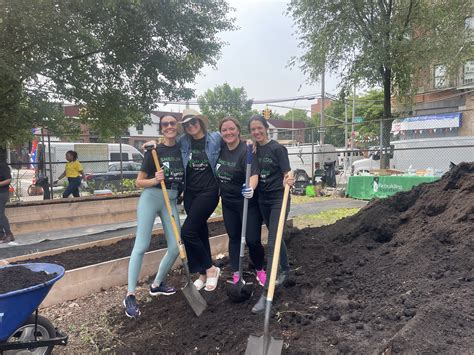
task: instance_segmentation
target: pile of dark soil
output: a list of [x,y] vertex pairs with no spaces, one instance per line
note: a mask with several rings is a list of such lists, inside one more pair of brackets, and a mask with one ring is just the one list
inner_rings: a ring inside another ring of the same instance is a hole
[[25,267],[21,266],[16,266],[14,267],[0,268],[0,294],[4,294],[12,291],[19,290],[40,284],[48,281],[54,278],[57,274],[55,273],[49,274],[43,271],[35,272]]
[[[22,260],[20,263],[35,262],[61,264],[66,270],[70,270],[86,266],[117,259],[130,256],[134,244],[135,238],[127,238],[106,246],[99,246],[83,249],[72,249],[59,254],[33,259]],[[150,243],[149,251],[162,249],[167,247],[166,240],[163,233],[154,234]],[[222,222],[213,222],[208,224],[210,236],[214,236],[221,235],[226,233],[224,224]]]
[[[294,230],[287,238],[293,277],[277,292],[271,324],[272,333],[284,338],[284,353],[382,353],[468,353],[474,351],[474,164],[461,164],[436,182],[417,186],[413,190],[371,203],[357,214],[329,226],[312,229]],[[117,306],[109,311],[108,322],[115,338],[95,341],[100,351],[106,349],[121,353],[240,353],[245,351],[249,333],[262,333],[264,315],[254,316],[249,311],[261,292],[260,287],[248,303],[233,304],[228,301],[225,292],[225,283],[222,279],[216,292],[201,292],[210,305],[200,318],[195,317],[181,294],[149,300],[139,294],[142,315],[137,321],[126,318],[121,307]],[[170,281],[178,284],[184,277],[175,273]],[[223,277],[231,275],[227,269]]]

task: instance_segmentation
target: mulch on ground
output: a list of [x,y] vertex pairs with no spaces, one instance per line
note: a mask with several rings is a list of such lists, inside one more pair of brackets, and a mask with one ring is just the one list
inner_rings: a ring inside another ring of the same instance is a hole
[[[270,328],[273,334],[284,338],[284,353],[312,354],[317,353],[380,353],[388,349],[392,353],[466,353],[474,351],[474,182],[474,164],[460,164],[435,183],[419,185],[409,192],[400,193],[390,198],[372,202],[358,213],[329,226],[291,231],[287,237],[292,274],[286,285],[277,291]],[[200,318],[195,316],[180,293],[167,297],[152,298],[146,295],[146,285],[138,295],[142,316],[136,320],[127,319],[120,302],[125,290],[114,289],[79,300],[65,313],[59,308],[46,310],[51,314],[62,312],[55,320],[64,326],[73,319],[72,314],[82,314],[80,325],[89,329],[80,331],[81,341],[75,341],[72,351],[109,351],[122,354],[143,353],[244,353],[249,333],[261,334],[263,327],[263,315],[254,316],[249,311],[262,292],[259,286],[249,302],[234,304],[227,299],[224,280],[231,275],[225,263],[220,260],[225,272],[215,292],[201,292],[210,305]],[[177,286],[184,278],[177,269],[168,280]],[[93,316],[102,326],[94,328]],[[114,298],[114,304],[106,303],[107,297]],[[87,311],[93,303],[95,312]],[[249,269],[245,278],[250,279]]]
[[[106,246],[99,246],[83,249],[72,249],[59,254],[33,259],[29,259],[16,263],[18,264],[31,262],[52,263],[62,265],[66,270],[70,270],[99,263],[117,259],[130,256],[134,244],[135,238],[127,238]],[[159,233],[152,236],[150,244],[149,251],[162,249],[168,247],[163,233]],[[214,236],[221,235],[226,233],[223,222],[213,222],[208,224],[210,236]]]
[[0,295],[7,293],[12,291],[19,290],[41,284],[50,280],[54,278],[57,274],[55,273],[49,274],[43,271],[36,272],[22,266],[16,266],[14,267],[0,268]]

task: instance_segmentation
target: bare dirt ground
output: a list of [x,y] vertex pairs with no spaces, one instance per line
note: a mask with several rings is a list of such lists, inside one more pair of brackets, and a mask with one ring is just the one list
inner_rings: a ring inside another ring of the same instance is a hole
[[[356,214],[331,225],[318,228],[293,229],[287,237],[292,273],[289,282],[277,292],[271,324],[272,334],[284,338],[284,352],[301,354],[324,353],[436,353],[474,353],[474,164],[462,164],[434,183],[417,186],[411,191],[371,203]],[[138,294],[142,315],[137,321],[125,317],[121,304],[126,287],[114,288],[70,302],[48,308],[41,311],[57,326],[70,335],[70,343],[66,349],[56,348],[57,353],[115,352],[120,354],[139,353],[243,353],[250,333],[262,334],[263,316],[252,316],[250,309],[261,293],[260,287],[247,303],[231,304],[225,294],[225,278],[230,276],[225,260],[219,262],[225,271],[216,292],[202,292],[210,306],[200,318],[195,317],[180,293],[167,297],[147,297],[147,284],[140,287]],[[183,279],[179,269],[170,276],[170,282],[178,286]],[[249,267],[246,279],[251,279]]]

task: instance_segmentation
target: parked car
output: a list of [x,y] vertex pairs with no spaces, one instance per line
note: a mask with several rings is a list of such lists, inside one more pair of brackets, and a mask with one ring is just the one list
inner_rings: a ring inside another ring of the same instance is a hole
[[141,163],[131,162],[122,162],[122,172],[121,169],[120,162],[113,162],[108,165],[108,171],[103,173],[86,173],[85,180],[89,187],[91,187],[96,190],[108,189],[109,190],[115,190],[120,188],[121,179],[130,179],[135,180],[139,171],[141,167]]

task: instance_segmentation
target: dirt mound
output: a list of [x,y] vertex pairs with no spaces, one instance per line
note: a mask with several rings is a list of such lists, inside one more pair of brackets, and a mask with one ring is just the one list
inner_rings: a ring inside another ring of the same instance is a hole
[[[372,202],[357,214],[330,226],[312,229],[294,230],[288,238],[289,255],[293,272],[290,281],[278,291],[274,306],[271,327],[273,334],[284,337],[284,353],[379,353],[389,349],[392,354],[404,352],[423,353],[466,353],[474,350],[474,164],[461,164],[435,183],[419,185],[409,192],[400,193],[390,198]],[[261,333],[263,326],[263,316],[253,316],[249,311],[261,292],[260,287],[248,303],[230,304],[225,293],[225,282],[220,282],[218,290],[211,293],[203,292],[209,303],[209,309],[199,318],[195,317],[180,294],[172,296],[145,300],[146,296],[140,295],[142,318],[132,322],[123,315],[123,309],[118,306],[109,311],[107,318],[115,338],[96,342],[99,349],[107,349],[122,353],[168,352],[187,353],[237,353],[245,351],[249,333]],[[182,280],[182,275],[174,274],[170,282]],[[227,269],[224,276],[231,276]]]
[[56,276],[56,273],[50,274],[43,271],[36,272],[22,266],[16,266],[14,267],[0,268],[0,294],[4,294],[9,292],[23,289],[43,283],[52,279]]

